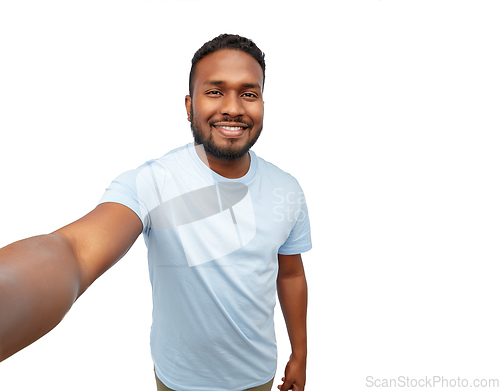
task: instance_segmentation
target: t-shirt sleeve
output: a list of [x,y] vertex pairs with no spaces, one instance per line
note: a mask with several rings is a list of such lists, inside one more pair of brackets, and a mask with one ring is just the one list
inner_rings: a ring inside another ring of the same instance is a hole
[[299,254],[310,250],[312,246],[310,224],[307,205],[301,187],[297,184],[301,196],[297,201],[298,208],[295,211],[295,223],[286,241],[278,250],[278,254],[285,255],[290,255]]
[[143,228],[146,226],[145,221],[145,205],[138,196],[137,185],[137,170],[131,170],[120,175],[114,180],[111,183],[100,200],[98,204],[109,202],[119,203],[127,207],[137,214],[143,224]]

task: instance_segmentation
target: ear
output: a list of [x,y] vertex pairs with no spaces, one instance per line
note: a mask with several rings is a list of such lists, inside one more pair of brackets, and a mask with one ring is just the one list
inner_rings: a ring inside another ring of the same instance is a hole
[[186,95],[185,98],[185,105],[188,118],[188,121],[192,120],[191,119],[191,106],[192,100],[191,102],[191,97],[190,95]]

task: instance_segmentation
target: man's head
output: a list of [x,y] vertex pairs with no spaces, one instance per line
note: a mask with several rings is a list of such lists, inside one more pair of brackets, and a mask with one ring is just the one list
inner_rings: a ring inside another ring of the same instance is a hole
[[258,62],[262,69],[263,74],[263,78],[265,81],[265,55],[252,40],[238,35],[228,34],[222,34],[217,37],[205,43],[193,56],[191,69],[189,77],[189,94],[192,95],[193,85],[193,80],[196,67],[199,61],[208,55],[217,51],[225,49],[239,50],[247,53],[253,57]]
[[203,144],[207,153],[216,158],[227,160],[239,159],[244,156],[257,140],[262,130],[264,109],[262,93],[264,82],[264,55],[252,41],[242,37],[231,35],[221,35],[203,46],[193,57],[193,65],[190,77],[190,95],[186,96],[185,104],[194,138],[197,144]]

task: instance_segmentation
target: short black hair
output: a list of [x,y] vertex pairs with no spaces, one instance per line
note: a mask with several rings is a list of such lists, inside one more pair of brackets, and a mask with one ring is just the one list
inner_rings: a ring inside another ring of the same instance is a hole
[[265,65],[264,54],[252,40],[238,35],[230,34],[222,34],[217,37],[205,43],[194,55],[192,59],[192,63],[189,78],[189,95],[192,96],[194,74],[197,63],[206,56],[217,51],[225,49],[240,50],[249,54],[260,64],[263,72],[263,80],[265,80]]

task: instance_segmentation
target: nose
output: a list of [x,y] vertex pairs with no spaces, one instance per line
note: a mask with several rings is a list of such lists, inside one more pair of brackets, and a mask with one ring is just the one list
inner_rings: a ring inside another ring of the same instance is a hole
[[221,115],[226,115],[232,117],[236,117],[244,115],[245,111],[241,100],[237,94],[230,93],[232,94],[226,94],[223,99],[220,99],[221,103],[221,106],[219,111]]

